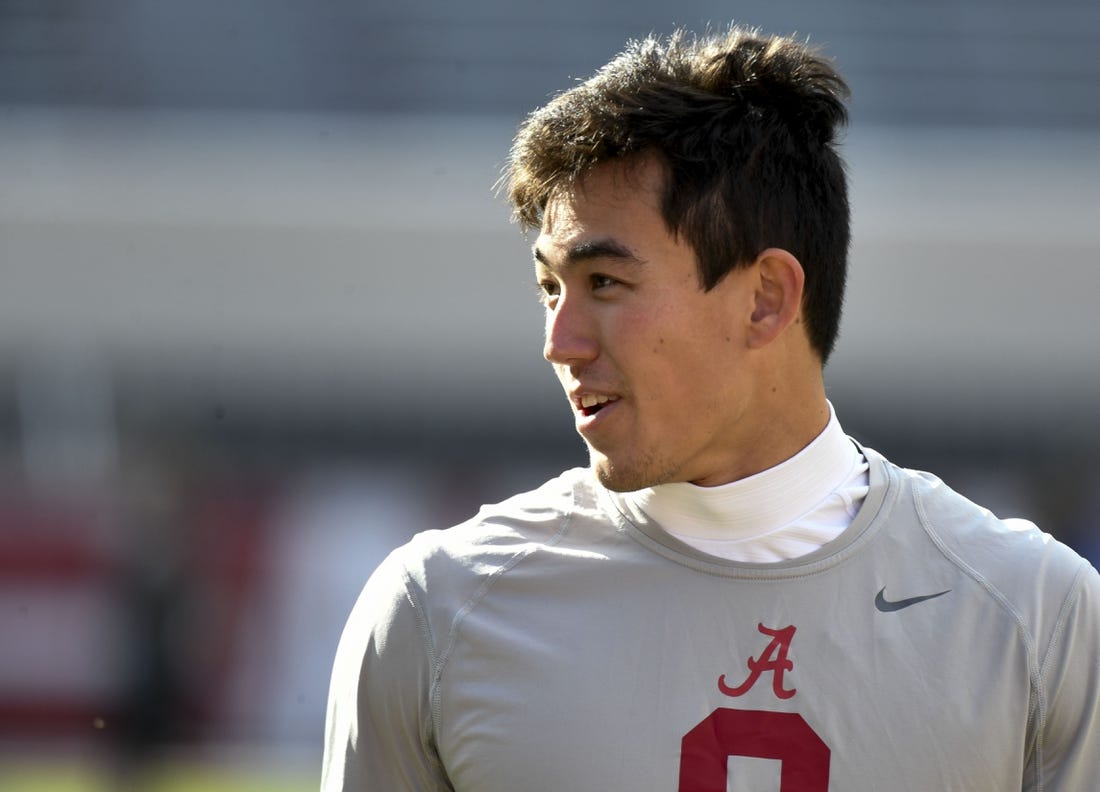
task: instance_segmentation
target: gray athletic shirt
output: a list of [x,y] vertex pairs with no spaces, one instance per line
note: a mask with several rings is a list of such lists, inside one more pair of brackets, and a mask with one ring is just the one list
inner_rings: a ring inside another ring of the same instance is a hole
[[818,551],[789,562],[741,565],[704,555],[670,536],[657,525],[628,521],[587,469],[570,470],[531,493],[516,496],[449,530],[424,532],[393,553],[370,578],[349,619],[335,659],[328,713],[321,790],[504,792],[729,792],[804,792],[1100,789],[1100,578],[1086,560],[1026,522],[1000,521],[927,474],[900,469],[867,448],[872,489],[850,529]]

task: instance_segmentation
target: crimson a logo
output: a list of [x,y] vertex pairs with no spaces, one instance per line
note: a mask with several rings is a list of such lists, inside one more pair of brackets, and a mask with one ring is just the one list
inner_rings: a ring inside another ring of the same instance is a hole
[[790,699],[798,691],[794,688],[784,688],[784,673],[793,670],[793,662],[787,657],[797,627],[792,625],[779,629],[770,629],[759,622],[758,627],[759,632],[772,638],[771,642],[764,648],[759,657],[749,657],[747,664],[749,675],[740,685],[733,687],[726,684],[726,674],[719,676],[718,685],[721,692],[732,697],[738,697],[745,694],[751,689],[764,673],[771,672],[773,692],[779,699]]

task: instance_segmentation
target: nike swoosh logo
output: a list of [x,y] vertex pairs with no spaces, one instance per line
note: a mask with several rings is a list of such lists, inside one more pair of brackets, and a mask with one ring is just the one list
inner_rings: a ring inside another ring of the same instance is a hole
[[877,594],[875,598],[875,608],[881,612],[892,612],[900,610],[922,602],[942,596],[950,592],[951,589],[932,594],[912,597],[895,601],[889,601],[884,597],[885,587],[883,587]]

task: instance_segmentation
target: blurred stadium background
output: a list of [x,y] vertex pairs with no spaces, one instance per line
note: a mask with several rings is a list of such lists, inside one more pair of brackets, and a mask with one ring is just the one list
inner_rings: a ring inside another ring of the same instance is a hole
[[630,36],[739,21],[777,32],[806,34],[838,59],[854,90],[852,127],[844,146],[853,182],[855,234],[851,288],[841,346],[829,371],[830,395],[849,433],[911,466],[929,468],[1002,514],[1029,517],[1094,559],[1100,558],[1100,320],[1100,5],[1082,0],[747,2],[624,0],[550,3],[326,0],[0,0],[0,790],[302,790],[316,787],[329,665],[344,618],[373,564],[415,530],[448,525],[585,457],[553,378],[539,356],[541,330],[525,242],[491,191],[514,128],[525,113],[605,61]]

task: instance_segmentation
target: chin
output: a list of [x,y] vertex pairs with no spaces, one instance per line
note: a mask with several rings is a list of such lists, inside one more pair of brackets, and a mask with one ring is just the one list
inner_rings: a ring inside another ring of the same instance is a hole
[[605,455],[590,448],[590,464],[600,482],[606,489],[618,492],[628,492],[642,489],[662,483],[662,477],[655,475],[651,466],[644,464],[635,464],[622,460],[614,461]]
[[615,472],[602,467],[594,467],[597,478],[606,489],[617,492],[628,492],[643,489],[645,485],[637,486],[631,481],[626,481],[615,475]]

